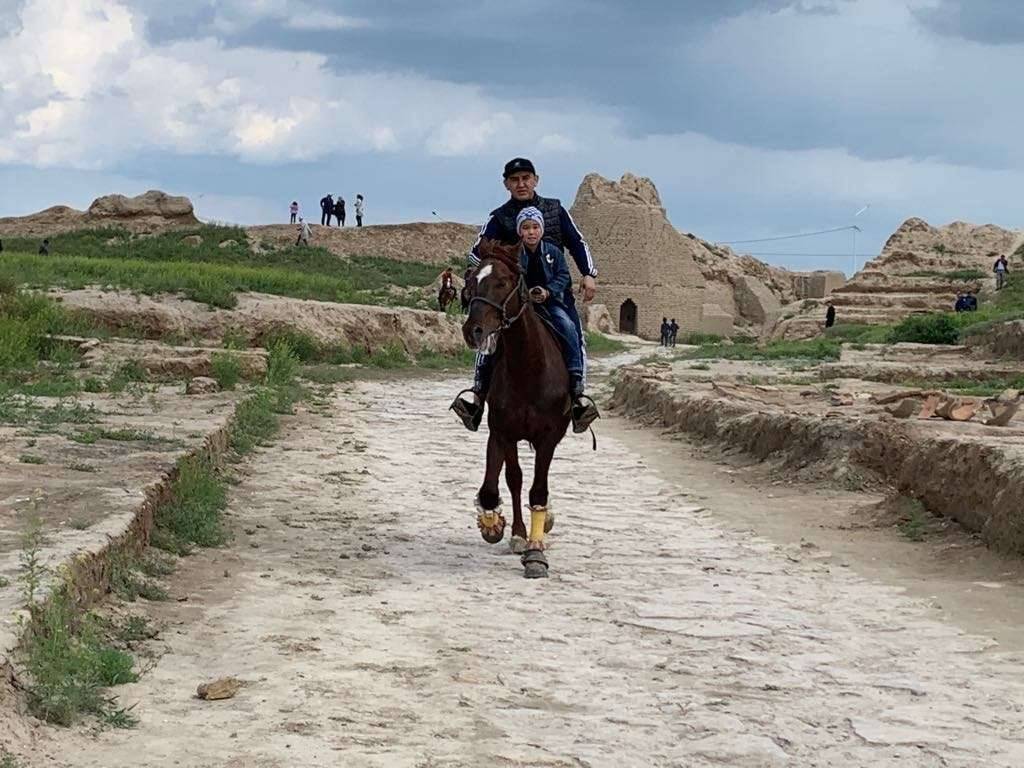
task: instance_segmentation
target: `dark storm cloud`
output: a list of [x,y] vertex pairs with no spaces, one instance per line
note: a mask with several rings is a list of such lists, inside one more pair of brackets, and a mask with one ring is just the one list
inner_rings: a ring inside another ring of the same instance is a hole
[[1024,42],[1024,4],[1019,0],[942,0],[937,7],[917,9],[914,14],[929,29],[940,34],[990,44],[1011,44]]

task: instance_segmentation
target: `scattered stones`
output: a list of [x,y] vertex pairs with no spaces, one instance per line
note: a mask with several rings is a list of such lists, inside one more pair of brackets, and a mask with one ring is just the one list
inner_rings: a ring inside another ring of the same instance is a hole
[[224,677],[211,682],[199,685],[197,689],[197,697],[201,699],[210,701],[215,700],[221,700],[233,698],[245,683],[233,677]]
[[203,238],[199,235],[189,235],[182,238],[181,241],[182,243],[193,246],[198,246],[202,244]]
[[207,377],[200,376],[194,378],[189,381],[186,387],[186,395],[208,394],[215,393],[220,391],[220,385],[215,379]]
[[219,243],[218,248],[223,249],[234,247],[238,245],[237,241],[232,239],[228,239],[223,241]]

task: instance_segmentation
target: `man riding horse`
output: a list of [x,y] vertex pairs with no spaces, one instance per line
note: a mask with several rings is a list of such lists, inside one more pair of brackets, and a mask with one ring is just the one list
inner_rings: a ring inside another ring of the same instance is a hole
[[[540,211],[543,241],[561,250],[567,247],[582,276],[582,290],[584,301],[590,301],[595,296],[597,270],[588,246],[569,214],[557,199],[540,197],[535,192],[539,179],[532,161],[524,158],[514,158],[504,166],[504,184],[510,195],[510,200],[492,212],[469,256],[469,263],[473,268],[480,264],[480,246],[482,241],[488,240],[507,245],[517,245],[520,241],[516,217],[528,206]],[[570,370],[571,415],[574,433],[584,432],[599,415],[592,401],[584,395],[586,374],[585,339],[569,282],[558,300],[575,329],[581,351],[579,368]],[[451,407],[469,430],[476,431],[481,421],[494,367],[493,354],[478,353],[471,401],[457,397]]]
[[447,267],[441,274],[440,279],[440,286],[438,294],[438,304],[440,312],[445,312],[448,306],[455,298],[457,294],[454,281],[453,271],[451,267]]

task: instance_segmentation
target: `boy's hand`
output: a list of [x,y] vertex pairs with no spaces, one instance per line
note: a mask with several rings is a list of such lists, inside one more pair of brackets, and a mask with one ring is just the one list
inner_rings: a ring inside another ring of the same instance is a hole
[[530,289],[529,294],[531,300],[535,303],[542,303],[546,301],[550,294],[546,289],[537,286]]

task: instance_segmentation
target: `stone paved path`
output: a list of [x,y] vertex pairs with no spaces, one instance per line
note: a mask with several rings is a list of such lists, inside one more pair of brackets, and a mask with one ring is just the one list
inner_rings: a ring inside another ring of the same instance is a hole
[[[569,438],[554,465],[553,504],[559,518],[552,536],[550,580],[528,582],[504,545],[487,546],[476,532],[471,505],[482,468],[484,434],[470,436],[445,415],[452,383],[358,384],[335,396],[333,417],[303,414],[274,447],[250,460],[230,502],[239,533],[234,548],[193,558],[190,601],[164,607],[170,651],[123,697],[139,701],[140,727],[67,744],[74,766],[315,766],[440,768],[506,766],[857,766],[956,766],[1024,766],[1024,659],[927,617],[926,609],[886,586],[869,583],[809,550],[801,556],[717,525],[712,511],[694,506],[683,489],[655,476],[617,440],[615,420],[602,421],[600,452],[591,454],[589,439]],[[205,704],[192,698],[196,683],[228,673],[251,683],[231,701]]]

